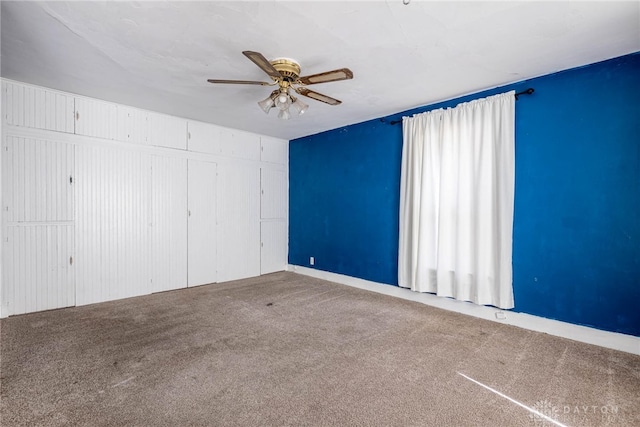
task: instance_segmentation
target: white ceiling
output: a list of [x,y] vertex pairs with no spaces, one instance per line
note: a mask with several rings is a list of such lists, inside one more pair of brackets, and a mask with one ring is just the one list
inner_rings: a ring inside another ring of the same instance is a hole
[[[328,1],[70,2],[1,2],[1,73],[3,77],[83,95],[272,136],[291,139],[324,131],[517,81],[640,51],[640,1],[543,2],[419,1],[388,0],[384,1]],[[267,58],[288,57],[300,62],[303,76],[348,66],[354,73],[354,79],[315,85],[312,89],[343,101],[338,107],[304,99],[310,106],[305,115],[282,122],[273,111],[266,116],[255,103],[270,94],[271,87],[243,85],[213,85],[205,81],[209,78],[270,81],[268,76],[241,54],[243,50],[259,51]]]

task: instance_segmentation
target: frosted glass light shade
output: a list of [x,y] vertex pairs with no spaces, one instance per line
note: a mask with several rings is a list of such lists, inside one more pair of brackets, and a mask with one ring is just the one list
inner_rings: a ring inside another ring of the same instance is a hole
[[284,109],[279,112],[278,116],[280,119],[287,120],[290,118],[290,114],[288,109]]
[[305,114],[304,113],[308,109],[308,105],[303,102],[299,99],[294,99],[294,101],[291,107],[292,112],[296,113],[299,115]]
[[263,100],[258,102],[258,104],[263,111],[268,114],[270,110],[274,105],[274,101],[272,97],[270,96]]
[[283,91],[281,91],[275,100],[275,105],[278,109],[283,110],[287,110],[290,106],[292,102],[291,98],[288,93],[289,92]]
[[288,88],[281,88],[278,90],[274,90],[270,95],[270,96],[263,100],[258,102],[259,107],[267,114],[275,106],[279,111],[278,117],[281,119],[286,120],[290,119],[292,115],[301,115],[308,109],[308,105],[296,98],[290,95]]

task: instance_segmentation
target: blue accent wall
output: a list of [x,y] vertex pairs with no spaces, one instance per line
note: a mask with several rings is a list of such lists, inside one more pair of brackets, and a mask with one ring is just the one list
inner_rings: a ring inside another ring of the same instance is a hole
[[389,122],[411,114],[444,107],[514,89],[519,92],[533,86],[535,94],[522,96],[516,103],[516,179],[513,254],[513,281],[516,311],[611,331],[640,336],[640,52],[618,58],[537,78],[291,141],[289,165],[290,195],[289,263],[309,267],[309,257],[315,257],[315,268],[397,286],[398,221],[402,128]]

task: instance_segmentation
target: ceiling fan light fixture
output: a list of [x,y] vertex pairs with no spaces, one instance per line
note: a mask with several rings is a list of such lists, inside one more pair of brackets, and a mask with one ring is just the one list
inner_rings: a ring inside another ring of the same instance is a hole
[[263,111],[267,114],[268,114],[271,108],[275,106],[275,99],[278,93],[278,91],[273,91],[269,96],[263,100],[258,102],[258,104]]
[[275,102],[275,106],[279,109],[283,111],[288,109],[291,105],[292,101],[287,89],[283,90],[282,89],[277,97],[276,96]]
[[278,118],[285,120],[288,120],[290,117],[291,116],[289,110],[287,109],[283,109],[282,111],[281,109],[278,115]]
[[274,105],[274,104],[273,100],[269,97],[259,102],[258,103],[258,104],[263,111],[267,114],[268,114],[270,110]]
[[293,101],[291,108],[295,113],[296,111],[298,115],[301,115],[305,113],[309,106],[300,100],[300,99],[292,97]]

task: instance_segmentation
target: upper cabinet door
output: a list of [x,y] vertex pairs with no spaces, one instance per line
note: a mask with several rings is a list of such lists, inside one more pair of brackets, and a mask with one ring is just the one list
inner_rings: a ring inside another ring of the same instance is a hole
[[230,148],[229,156],[258,161],[260,158],[260,139],[259,135],[233,130],[233,142]]
[[149,144],[150,131],[149,112],[135,108],[123,106],[118,106],[117,113],[117,133],[116,140],[147,145]]
[[186,150],[187,148],[187,120],[179,118],[156,113],[149,113],[148,117],[150,128],[150,144],[156,146]]
[[208,153],[218,155],[222,154],[221,140],[226,136],[221,132],[222,128],[214,125],[193,121],[188,121],[188,150],[194,152]]
[[260,138],[258,135],[226,128],[210,124],[200,122],[188,121],[188,151],[207,153],[227,157],[231,157],[257,161],[260,160]]
[[5,108],[6,124],[11,125],[69,133],[74,133],[74,96],[27,85],[3,82],[2,86],[5,93]]
[[266,162],[280,164],[284,165],[288,164],[288,141],[264,136],[261,136],[261,161]]
[[75,122],[76,120],[75,131],[76,134],[112,140],[116,139],[118,118],[117,109],[117,105],[112,103],[85,98],[78,97],[75,101],[76,109]]
[[120,141],[186,150],[187,146],[187,121],[179,118],[137,109],[101,101],[78,97],[75,102],[76,109],[75,122],[75,134]]

